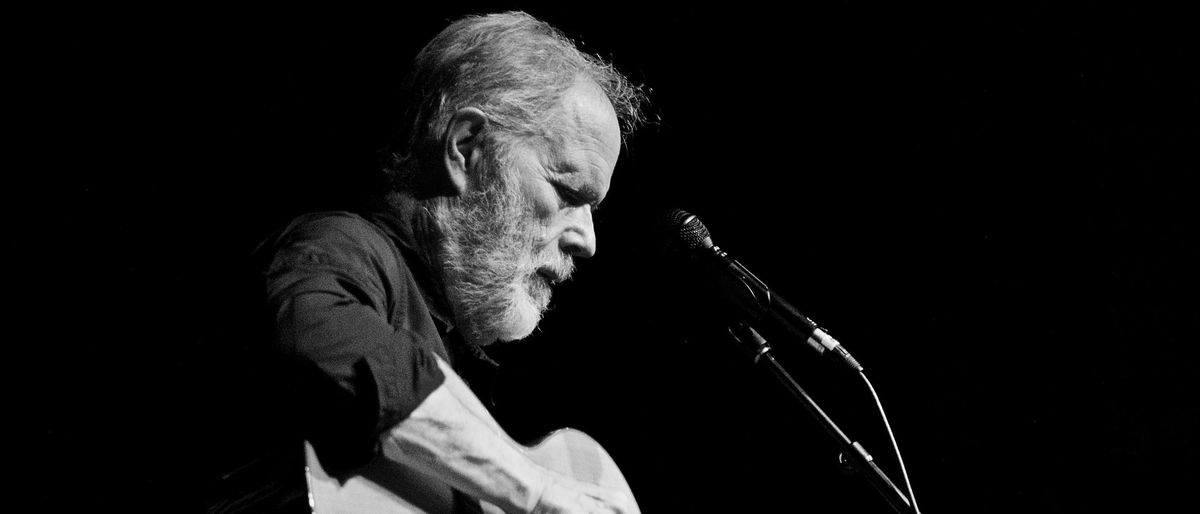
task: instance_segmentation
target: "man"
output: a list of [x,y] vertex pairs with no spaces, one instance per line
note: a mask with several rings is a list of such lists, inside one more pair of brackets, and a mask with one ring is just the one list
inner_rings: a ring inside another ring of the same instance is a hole
[[597,250],[591,212],[607,193],[624,136],[637,124],[643,95],[608,64],[580,52],[553,28],[520,12],[459,19],[434,38],[416,57],[408,82],[407,125],[390,149],[387,170],[391,186],[379,210],[361,213],[321,213],[301,217],[263,245],[267,300],[276,346],[286,358],[302,437],[311,443],[322,466],[334,476],[347,476],[375,458],[394,459],[446,483],[461,493],[511,512],[637,512],[629,494],[582,483],[540,467],[510,440],[456,371],[489,362],[478,348],[495,342],[519,340],[533,331],[550,300],[551,286],[572,276],[574,257],[591,257]]

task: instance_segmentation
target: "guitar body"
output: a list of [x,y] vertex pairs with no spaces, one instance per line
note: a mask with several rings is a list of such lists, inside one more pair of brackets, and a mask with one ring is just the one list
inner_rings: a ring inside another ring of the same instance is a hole
[[[324,473],[310,444],[305,443],[307,479],[310,505],[316,514],[369,513],[398,514],[438,514],[451,512],[454,505],[454,490],[436,479],[418,470],[384,458],[376,459],[344,484]],[[627,482],[608,453],[588,435],[572,429],[563,429],[552,433],[534,446],[526,450],[526,455],[539,465],[577,480],[630,493]],[[501,509],[486,503],[481,503],[482,511],[490,513],[501,513]]]

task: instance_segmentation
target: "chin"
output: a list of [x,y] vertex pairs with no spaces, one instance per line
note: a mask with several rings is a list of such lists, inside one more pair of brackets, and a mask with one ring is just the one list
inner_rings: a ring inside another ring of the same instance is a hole
[[507,319],[498,327],[496,340],[507,342],[521,340],[528,336],[536,329],[542,314],[535,309],[525,308],[523,307],[515,309],[506,316]]
[[524,286],[513,286],[513,294],[509,306],[497,331],[499,335],[495,338],[500,341],[516,341],[529,336],[537,327],[541,320],[543,314],[549,305],[551,293],[549,285],[537,279],[533,279]]

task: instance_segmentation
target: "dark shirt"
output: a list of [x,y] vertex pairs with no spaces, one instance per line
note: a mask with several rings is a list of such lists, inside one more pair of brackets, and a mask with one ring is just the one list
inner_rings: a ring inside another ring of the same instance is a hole
[[380,436],[405,418],[445,380],[434,356],[449,362],[485,400],[496,365],[476,346],[462,342],[453,329],[445,302],[435,293],[434,276],[416,247],[413,229],[399,216],[391,212],[354,213],[337,211],[303,215],[266,240],[256,253],[265,284],[268,330],[281,360],[277,369],[289,415],[282,422],[286,440],[304,439],[312,443],[323,468],[333,476],[347,475],[380,454]]
[[296,220],[265,245],[272,257],[265,273],[267,305],[276,329],[273,337],[284,355],[299,359],[298,366],[315,365],[359,405],[370,407],[371,431],[377,434],[403,419],[444,380],[433,355],[450,360],[421,287],[407,264],[420,259],[404,259],[399,248],[403,239],[354,214],[338,212],[307,215]]

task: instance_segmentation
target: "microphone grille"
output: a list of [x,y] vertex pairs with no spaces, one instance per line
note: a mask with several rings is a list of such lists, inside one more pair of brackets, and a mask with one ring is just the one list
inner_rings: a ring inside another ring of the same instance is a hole
[[679,241],[688,249],[707,248],[713,246],[710,233],[700,220],[694,215],[680,209],[673,209],[668,216],[668,223],[672,230],[676,230]]

